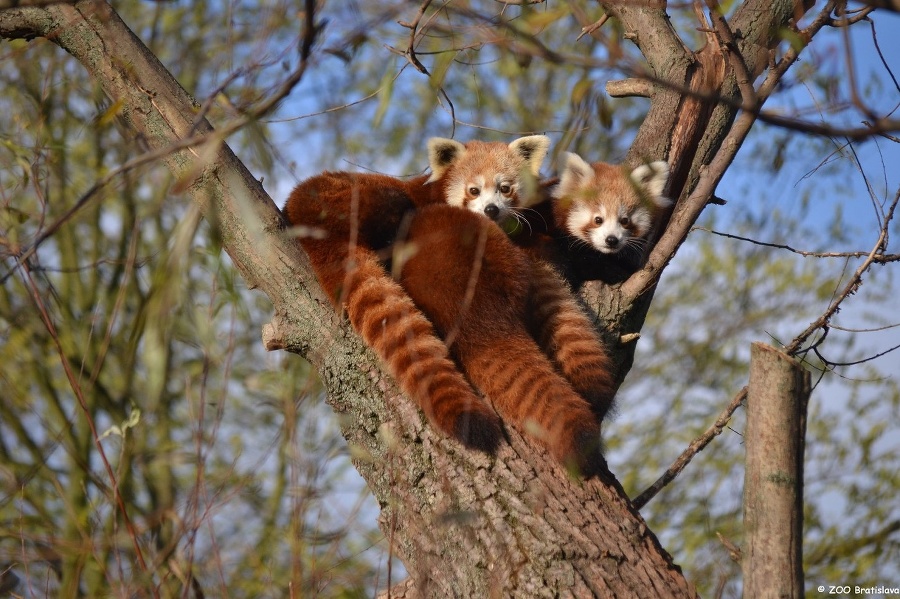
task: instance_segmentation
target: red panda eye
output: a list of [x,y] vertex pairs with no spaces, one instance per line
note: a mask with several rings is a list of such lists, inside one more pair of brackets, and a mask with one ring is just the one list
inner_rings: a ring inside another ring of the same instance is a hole
[[628,226],[631,222],[629,217],[625,216],[621,217],[619,221],[622,226]]
[[480,193],[480,189],[477,187],[470,187],[468,191],[470,195],[474,196],[478,196]]
[[511,186],[507,184],[504,184],[499,187],[499,191],[504,195],[508,195],[510,194],[512,190]]
[[594,223],[598,225],[602,225],[603,223],[604,222],[602,217],[598,216],[597,216],[595,217],[594,218]]

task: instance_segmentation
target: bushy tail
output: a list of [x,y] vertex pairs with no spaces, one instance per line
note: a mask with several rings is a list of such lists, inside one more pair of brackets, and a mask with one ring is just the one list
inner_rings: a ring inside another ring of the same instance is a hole
[[533,284],[528,313],[532,333],[540,346],[575,390],[590,403],[598,419],[602,420],[612,407],[615,389],[611,360],[591,321],[559,275],[547,264],[537,260],[533,262],[532,277]]
[[[418,404],[435,427],[471,448],[493,453],[502,437],[500,420],[488,404],[477,395],[449,357],[447,347],[437,336],[432,325],[398,284],[388,276],[373,252],[359,246],[349,251],[347,243],[331,240],[310,240],[305,243],[320,281],[334,300],[345,307],[352,325],[369,347],[374,349],[406,395]],[[329,256],[328,260],[315,260],[316,256]]]
[[603,462],[599,422],[588,403],[554,370],[553,366],[532,339],[523,331],[519,333],[512,332],[497,339],[490,345],[482,348],[460,347],[460,357],[469,379],[493,401],[496,408],[505,419],[544,443],[557,460],[587,476],[596,473]]

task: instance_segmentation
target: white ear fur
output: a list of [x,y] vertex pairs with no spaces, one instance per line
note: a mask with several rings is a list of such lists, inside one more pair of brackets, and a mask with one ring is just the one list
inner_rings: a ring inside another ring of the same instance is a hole
[[576,188],[582,185],[590,183],[593,179],[595,175],[593,168],[577,154],[568,152],[564,154],[565,160],[563,170],[560,176],[560,181],[556,190],[553,195],[558,198],[564,197],[568,195]]
[[550,143],[549,137],[541,135],[534,135],[519,138],[509,144],[509,149],[518,154],[526,161],[530,171],[533,175],[538,176],[541,165],[549,149]]
[[651,163],[641,165],[634,169],[631,174],[631,179],[639,188],[644,190],[652,201],[659,207],[663,208],[668,206],[672,203],[670,199],[666,198],[663,193],[670,172],[669,165],[664,161],[656,161]]
[[449,139],[436,137],[428,140],[427,145],[428,151],[429,163],[432,173],[427,182],[432,182],[437,180],[443,175],[453,162],[457,161],[466,151],[465,146],[461,143],[457,141]]

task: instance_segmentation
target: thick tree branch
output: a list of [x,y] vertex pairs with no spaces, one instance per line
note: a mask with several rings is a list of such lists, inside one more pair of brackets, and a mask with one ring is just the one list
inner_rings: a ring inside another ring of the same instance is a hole
[[[732,103],[718,105],[703,125],[703,138],[697,145],[689,144],[680,146],[686,149],[700,147],[699,155],[691,157],[691,173],[683,182],[683,189],[678,187],[676,181],[672,191],[681,191],[682,195],[662,236],[652,251],[646,267],[623,285],[621,291],[625,297],[624,305],[630,305],[648,294],[666,265],[672,258],[705,207],[714,197],[716,186],[757,118],[753,112],[745,112],[734,122],[737,110]],[[793,2],[767,3],[771,10],[761,10],[757,2],[747,2],[741,5],[730,25],[730,31],[741,31],[743,36],[737,45],[743,59],[741,63],[752,78],[768,64],[760,59],[759,47],[768,48],[778,41],[776,16],[781,15],[785,23],[795,15]],[[778,65],[773,69],[754,94],[760,104],[772,93],[783,75],[797,58],[798,52],[790,48]],[[718,87],[719,94],[729,98],[740,98],[740,92],[733,71],[730,78],[723,79]],[[805,33],[811,37],[826,24],[833,8],[829,4],[817,17]],[[675,172],[681,172],[686,156],[669,154]],[[719,67],[710,60],[707,67],[701,62],[701,70]],[[748,14],[755,15],[756,20],[744,25]],[[669,131],[675,130],[678,123],[671,123]],[[644,306],[649,302],[645,299],[636,305]],[[633,153],[640,151],[636,144],[632,148]],[[747,55],[742,48],[752,48]],[[759,22],[764,16],[768,19],[765,23]],[[758,38],[747,37],[755,32]],[[707,82],[716,80],[707,76]],[[720,28],[728,27],[723,23]]]
[[74,4],[77,0],[0,0],[0,10],[27,7],[44,7],[56,4]]
[[810,374],[801,363],[782,352],[761,343],[753,343],[751,349],[750,373],[747,395],[747,424],[744,437],[746,452],[743,504],[745,539],[741,552],[744,590],[748,597],[783,597],[798,598],[804,596],[802,553],[803,537],[803,479],[807,405],[811,388]]
[[[660,597],[693,597],[695,593],[609,474],[587,482],[573,481],[551,460],[512,429],[497,458],[467,451],[429,428],[417,407],[398,393],[393,382],[379,369],[375,357],[329,306],[296,242],[283,233],[282,216],[257,182],[206,121],[196,119],[196,104],[105,2],[90,0],[71,6],[19,9],[0,15],[0,35],[46,36],[80,61],[121,108],[122,125],[154,151],[163,151],[165,163],[222,235],[223,244],[249,285],[263,291],[273,302],[276,316],[265,332],[267,347],[283,347],[306,356],[319,371],[334,409],[347,417],[340,420],[356,464],[383,508],[382,520],[420,593],[444,596],[489,596],[498,592],[527,595],[549,588],[582,596],[631,596],[636,588],[650,588]],[[204,143],[184,146],[182,139],[202,135]]]

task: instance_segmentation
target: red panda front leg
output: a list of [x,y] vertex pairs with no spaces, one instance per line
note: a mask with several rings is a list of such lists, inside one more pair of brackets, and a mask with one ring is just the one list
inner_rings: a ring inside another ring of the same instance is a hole
[[559,275],[542,260],[532,259],[532,287],[529,299],[528,316],[532,333],[540,346],[575,390],[590,403],[598,419],[602,420],[612,407],[615,390],[612,371],[612,363],[602,342],[595,331],[594,326]]
[[437,336],[431,323],[414,304],[399,284],[389,277],[372,250],[357,246],[349,253],[347,241],[331,240],[305,240],[303,244],[309,254],[318,278],[333,301],[341,300],[352,325],[369,347],[374,349],[406,395],[417,403],[435,427],[471,448],[491,453],[495,451],[502,437],[500,421],[496,413],[477,395],[449,357],[446,345]]

